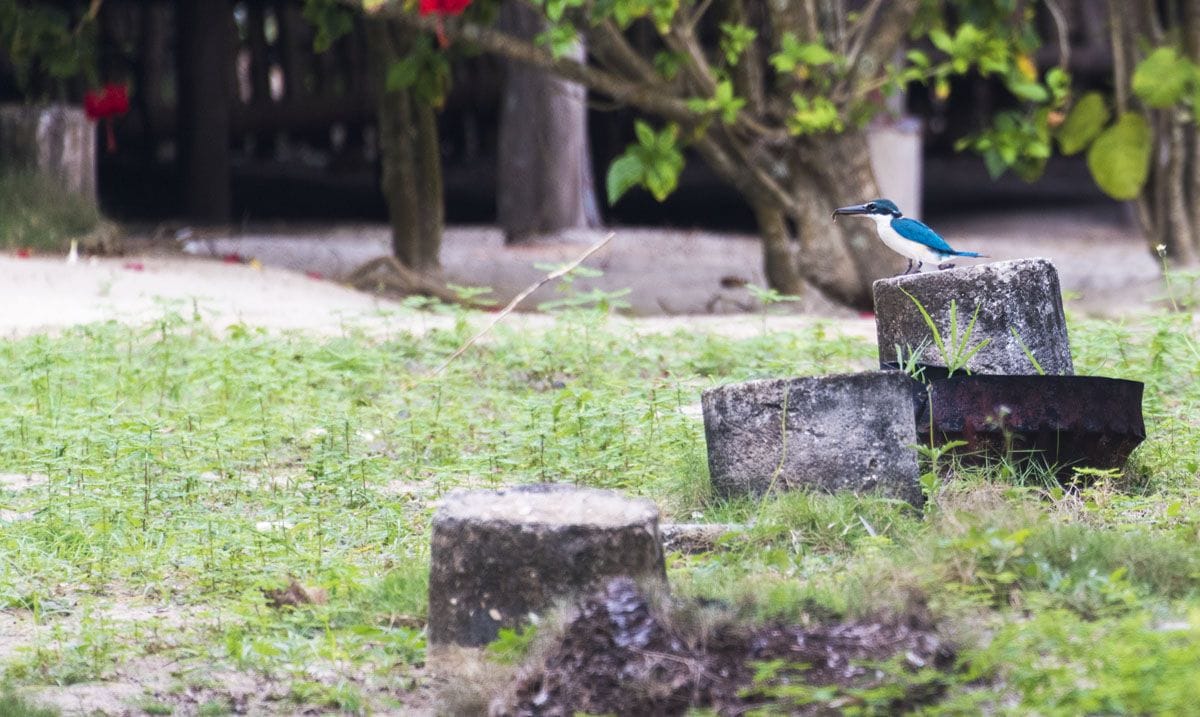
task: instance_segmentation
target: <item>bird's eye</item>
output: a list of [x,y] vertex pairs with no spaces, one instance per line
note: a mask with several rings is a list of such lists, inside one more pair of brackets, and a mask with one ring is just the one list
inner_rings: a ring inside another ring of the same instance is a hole
[[869,203],[866,208],[869,211],[874,211],[877,209],[877,205],[874,203]]

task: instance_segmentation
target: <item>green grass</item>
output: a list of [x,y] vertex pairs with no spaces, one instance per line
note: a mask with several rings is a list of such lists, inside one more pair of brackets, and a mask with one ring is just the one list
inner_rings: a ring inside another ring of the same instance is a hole
[[58,712],[48,708],[44,708],[33,704],[12,692],[10,688],[0,689],[0,715],[7,717],[58,717]]
[[[749,619],[887,615],[925,605],[963,649],[964,664],[954,676],[944,709],[989,707],[1004,713],[1163,712],[1182,704],[1182,672],[1200,672],[1200,502],[1194,496],[1200,472],[1200,375],[1191,354],[1197,331],[1179,315],[1154,316],[1135,323],[1074,322],[1071,327],[1078,371],[1145,380],[1148,441],[1136,452],[1128,475],[1109,477],[1077,495],[996,471],[964,471],[937,484],[924,516],[894,501],[848,496],[792,495],[761,501],[720,502],[709,494],[702,425],[689,410],[705,387],[732,380],[860,369],[875,363],[872,344],[830,336],[824,328],[738,340],[686,333],[636,338],[591,313],[571,311],[545,332],[498,331],[433,380],[426,376],[470,334],[468,327],[378,340],[350,331],[337,338],[268,333],[243,326],[216,333],[192,317],[173,315],[139,329],[104,323],[0,344],[0,473],[45,475],[31,490],[0,489],[0,608],[27,627],[28,645],[0,664],[0,674],[22,686],[105,680],[150,658],[168,659],[179,673],[237,670],[284,684],[282,702],[352,712],[408,700],[423,661],[428,525],[433,503],[449,489],[554,480],[614,488],[655,499],[667,514],[684,520],[753,521],[753,529],[716,555],[671,558],[669,569],[676,592],[732,600]],[[327,602],[275,610],[261,594],[292,579],[327,592]],[[215,715],[228,703],[218,690],[204,704]],[[171,694],[154,694],[143,703],[171,706]]]
[[100,226],[102,217],[97,206],[90,201],[64,191],[51,180],[36,172],[0,170],[0,250],[11,250],[25,248],[54,251],[66,249],[71,238],[82,237]]

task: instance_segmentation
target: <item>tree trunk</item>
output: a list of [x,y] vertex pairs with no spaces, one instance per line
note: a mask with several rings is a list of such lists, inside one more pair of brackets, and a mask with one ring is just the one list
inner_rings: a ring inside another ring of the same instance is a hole
[[879,194],[870,160],[865,130],[849,129],[840,134],[812,137],[798,143],[791,157],[796,197],[801,211],[793,218],[800,243],[798,258],[802,275],[831,299],[864,311],[873,307],[872,284],[876,279],[893,276],[903,270],[906,262],[879,241],[872,222],[861,219],[847,218],[835,223],[831,213],[836,207],[877,198]]
[[[417,271],[430,272],[439,269],[439,253],[444,220],[442,177],[438,133],[434,108],[416,98],[412,92],[405,90],[388,90],[384,84],[379,94],[378,116],[382,169],[382,187],[388,207],[393,239],[393,252],[402,264]],[[375,63],[374,76],[384,83],[389,65],[403,58],[411,46],[415,36],[413,30],[381,20],[369,20],[368,37]]]
[[[1200,12],[1193,2],[1182,3],[1182,14],[1163,13],[1163,8],[1153,4],[1136,6],[1137,12],[1130,12],[1130,7],[1115,0],[1109,0],[1110,40],[1113,49],[1114,91],[1119,112],[1129,110],[1143,112],[1152,128],[1153,143],[1150,177],[1141,195],[1133,202],[1138,220],[1151,250],[1157,255],[1159,246],[1164,247],[1165,257],[1178,266],[1193,266],[1200,262],[1200,204],[1195,193],[1200,187],[1200,142],[1195,127],[1174,108],[1157,110],[1140,106],[1130,87],[1130,80],[1139,61],[1145,55],[1144,44],[1148,41],[1154,47],[1167,41],[1164,27],[1182,36],[1184,52],[1194,61],[1200,58]],[[1182,27],[1173,26],[1176,19]]]
[[[498,184],[498,220],[509,243],[520,242],[534,235],[599,224],[587,130],[586,90],[582,87],[521,63],[508,60],[499,129]],[[501,6],[501,24],[515,36],[531,40],[545,28],[535,9],[511,0]],[[572,52],[581,61],[585,55],[581,45]]]
[[196,222],[228,222],[231,216],[230,157],[229,147],[231,98],[230,76],[234,50],[232,8],[230,0],[180,0],[176,17],[179,42],[178,112],[184,184],[184,205],[186,214]]
[[[710,167],[747,199],[754,210],[764,251],[764,272],[771,287],[788,294],[800,294],[809,282],[832,300],[862,310],[873,309],[872,281],[897,274],[904,269],[904,261],[878,240],[873,224],[866,220],[850,218],[834,223],[831,212],[838,206],[865,201],[879,196],[870,160],[865,131],[852,129],[840,134],[828,134],[792,140],[772,150],[769,157],[733,161],[718,141],[702,141],[695,146]],[[782,177],[786,198],[768,196],[752,176],[756,170]]]

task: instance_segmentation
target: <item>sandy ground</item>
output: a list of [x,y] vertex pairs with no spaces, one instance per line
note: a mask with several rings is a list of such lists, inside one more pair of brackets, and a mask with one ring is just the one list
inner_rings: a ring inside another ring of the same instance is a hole
[[[62,258],[0,256],[0,335],[26,335],[94,321],[145,322],[172,310],[188,315],[195,311],[217,327],[240,322],[275,329],[339,333],[351,324],[371,331],[422,330],[447,324],[448,318],[408,310],[399,303],[348,289],[336,281],[364,262],[388,251],[388,229],[381,224],[252,232],[212,232],[200,237],[185,231],[176,245],[133,243],[145,250],[131,257],[91,259],[68,266]],[[723,316],[759,310],[753,295],[738,282],[764,285],[758,241],[746,236],[721,236],[700,232],[620,229],[611,243],[587,263],[605,274],[576,280],[578,291],[630,289],[623,298],[642,319],[630,322],[632,331],[656,331],[686,328],[740,336],[762,330],[758,318]],[[1080,214],[1055,214],[984,217],[938,225],[958,247],[983,251],[998,259],[1043,255],[1056,262],[1071,309],[1084,314],[1119,315],[1146,309],[1161,293],[1156,264],[1137,237],[1121,225]],[[504,301],[545,274],[545,266],[568,262],[602,234],[589,231],[574,232],[557,240],[507,248],[495,229],[467,227],[448,230],[443,250],[444,276],[456,284],[490,287]],[[810,324],[814,317],[834,318],[850,332],[871,336],[869,322],[811,292],[801,303],[787,307],[805,315],[771,317],[771,328],[784,329]],[[526,309],[563,295],[549,284],[524,303]],[[539,325],[548,320],[533,313],[507,318],[517,324]],[[210,260],[230,253],[255,262],[247,265]]]
[[[1082,210],[985,216],[940,223],[938,227],[958,248],[981,251],[998,260],[1042,255],[1055,262],[1075,310],[1091,314],[1116,315],[1139,309],[1159,295],[1158,267],[1136,232],[1107,217]],[[635,315],[699,315],[755,311],[757,302],[745,288],[721,285],[742,282],[764,285],[759,242],[754,237],[682,231],[619,229],[613,241],[587,264],[604,272],[602,277],[581,279],[576,283],[582,291],[631,289],[626,297]],[[184,250],[195,255],[255,257],[267,265],[338,278],[388,250],[389,234],[385,226],[365,225],[312,230],[296,233],[274,231],[215,234],[183,242]],[[450,283],[493,288],[505,300],[546,273],[536,265],[565,263],[604,234],[598,231],[573,231],[555,241],[506,248],[500,232],[489,227],[459,227],[447,231],[443,248],[444,273]],[[797,308],[807,313],[835,317],[855,315],[811,292]],[[558,295],[547,286],[528,300],[531,308]]]

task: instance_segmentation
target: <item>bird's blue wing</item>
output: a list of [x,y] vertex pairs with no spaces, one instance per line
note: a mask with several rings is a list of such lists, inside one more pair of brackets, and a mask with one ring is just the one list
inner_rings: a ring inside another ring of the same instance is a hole
[[936,252],[952,254],[955,252],[944,239],[933,230],[918,220],[902,217],[892,221],[891,226],[899,234],[906,239],[920,243]]

